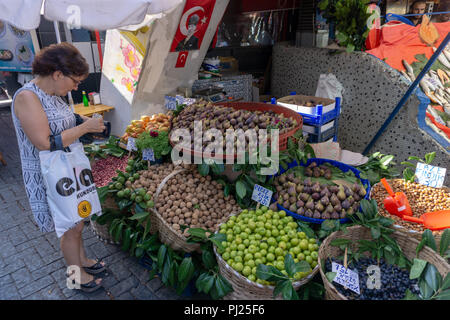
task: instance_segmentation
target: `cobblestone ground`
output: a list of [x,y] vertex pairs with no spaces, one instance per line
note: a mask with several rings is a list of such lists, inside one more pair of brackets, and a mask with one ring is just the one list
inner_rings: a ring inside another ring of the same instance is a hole
[[107,300],[111,299],[126,300],[177,300],[206,299],[203,295],[178,296],[172,288],[165,287],[159,278],[149,279],[148,271],[139,263],[138,259],[131,257],[117,246],[101,242],[92,231],[90,227],[84,227],[83,237],[88,257],[103,259],[108,265],[107,271],[101,274],[105,289],[100,289],[93,293],[84,293],[73,290],[67,288],[65,275],[66,267],[59,245],[59,241],[55,233],[41,233],[34,221],[26,195],[23,183],[17,142],[9,108],[0,109],[0,149],[7,163],[7,167],[0,164],[0,300],[45,300],[49,299],[92,300]]

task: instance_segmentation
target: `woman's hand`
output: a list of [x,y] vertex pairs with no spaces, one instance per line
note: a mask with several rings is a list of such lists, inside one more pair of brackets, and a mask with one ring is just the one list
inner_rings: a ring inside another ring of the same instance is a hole
[[104,125],[103,118],[89,118],[80,125],[83,126],[84,126],[87,133],[88,132],[100,133],[104,131],[106,127]]

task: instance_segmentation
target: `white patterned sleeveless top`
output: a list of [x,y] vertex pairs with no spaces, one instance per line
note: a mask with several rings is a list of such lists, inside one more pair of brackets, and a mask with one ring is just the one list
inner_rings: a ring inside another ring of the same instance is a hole
[[75,126],[76,124],[75,116],[69,105],[67,105],[61,97],[47,94],[34,83],[30,82],[26,84],[15,93],[11,107],[12,118],[15,128],[20,154],[23,178],[27,195],[34,218],[37,224],[42,232],[49,232],[54,231],[54,225],[51,213],[50,213],[47,201],[46,192],[40,166],[39,151],[31,142],[23,130],[21,125],[14,112],[14,102],[18,93],[24,90],[28,90],[34,92],[38,97],[47,116],[50,130],[52,135],[56,135]]

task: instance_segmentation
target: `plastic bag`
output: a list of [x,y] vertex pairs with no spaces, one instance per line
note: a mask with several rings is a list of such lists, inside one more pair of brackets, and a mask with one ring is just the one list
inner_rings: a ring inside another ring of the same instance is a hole
[[48,203],[53,219],[57,236],[60,237],[68,230],[72,228],[80,221],[88,217],[92,214],[101,215],[101,207],[95,184],[93,178],[89,161],[85,154],[81,143],[75,143],[69,146],[70,152],[62,151],[43,151],[39,152],[42,174],[46,189]]
[[317,97],[333,99],[333,100],[337,97],[341,97],[341,106],[342,104],[342,96],[344,89],[341,83],[337,79],[335,75],[330,73],[331,74],[321,74],[319,78],[318,84],[315,95]]

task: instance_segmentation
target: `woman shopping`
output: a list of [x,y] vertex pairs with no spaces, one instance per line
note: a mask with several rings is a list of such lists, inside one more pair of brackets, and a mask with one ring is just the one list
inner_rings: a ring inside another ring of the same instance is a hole
[[[42,233],[56,230],[47,199],[46,190],[41,170],[39,152],[45,150],[61,150],[78,141],[80,137],[87,133],[101,133],[105,128],[102,118],[91,118],[83,117],[83,123],[76,126],[76,118],[70,106],[66,104],[61,97],[65,96],[72,90],[77,90],[79,84],[89,75],[89,67],[84,58],[73,45],[66,43],[52,45],[41,50],[36,56],[33,62],[32,71],[36,77],[16,92],[11,108],[12,116],[20,151],[23,177],[26,191],[34,218]],[[105,263],[87,258],[83,244],[82,233],[84,223],[81,221],[62,235],[60,239],[60,246],[67,266],[78,267],[80,271],[77,284],[82,291],[91,292],[102,287],[102,279],[92,276],[105,270]]]

